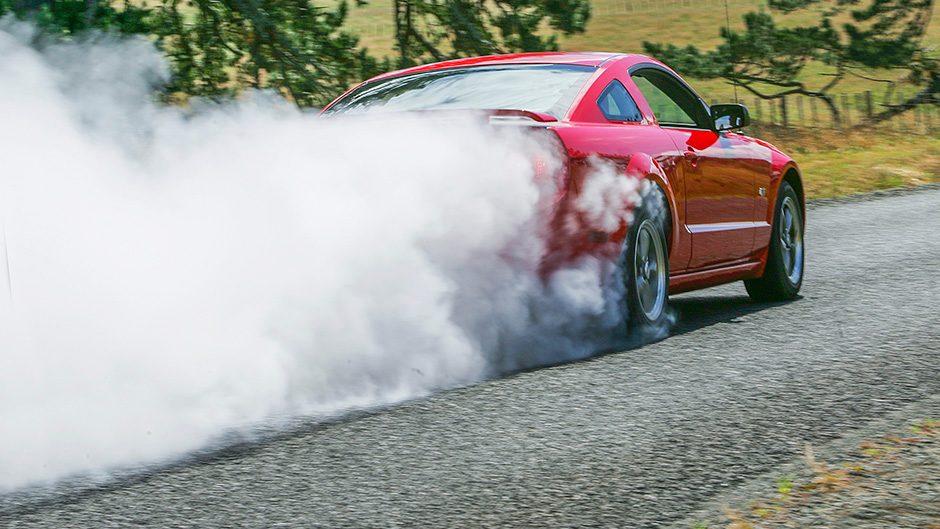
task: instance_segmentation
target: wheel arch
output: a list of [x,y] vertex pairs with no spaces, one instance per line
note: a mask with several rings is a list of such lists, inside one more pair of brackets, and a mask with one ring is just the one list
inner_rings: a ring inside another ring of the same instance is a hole
[[801,175],[795,165],[792,165],[784,171],[781,183],[785,182],[789,183],[796,193],[800,201],[801,211],[805,223],[806,211],[806,202],[804,186]]
[[626,177],[640,177],[654,186],[661,192],[664,198],[664,203],[669,221],[666,227],[668,253],[671,257],[676,250],[678,241],[676,237],[679,227],[679,223],[675,192],[665,172],[653,158],[645,154],[637,154],[632,157],[626,169]]
[[787,182],[795,191],[800,202],[801,213],[805,224],[806,212],[806,208],[805,189],[801,174],[795,163],[790,161],[774,172],[774,178],[772,178],[772,194],[768,195],[767,222],[772,225],[777,201],[779,197],[780,189],[784,182]]

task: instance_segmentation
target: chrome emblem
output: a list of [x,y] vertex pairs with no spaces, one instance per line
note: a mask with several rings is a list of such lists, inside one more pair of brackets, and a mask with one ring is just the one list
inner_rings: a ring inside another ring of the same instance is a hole
[[764,187],[759,187],[758,192],[759,196],[764,197],[766,196],[766,191],[768,190]]

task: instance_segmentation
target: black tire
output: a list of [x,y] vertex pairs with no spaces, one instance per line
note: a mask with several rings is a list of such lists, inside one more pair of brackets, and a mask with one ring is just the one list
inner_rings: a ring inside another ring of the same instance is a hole
[[[620,264],[625,284],[625,307],[627,311],[627,324],[629,332],[639,331],[645,333],[661,333],[666,327],[669,315],[668,304],[669,273],[667,232],[670,225],[667,205],[664,196],[657,186],[651,185],[643,195],[641,205],[635,211],[633,221],[626,238]],[[655,293],[655,299],[650,297],[651,287]]]
[[783,182],[778,193],[768,253],[768,260],[762,277],[744,281],[747,292],[753,300],[765,302],[772,301],[785,301],[794,299],[800,290],[803,279],[805,256],[803,241],[804,223],[800,199],[792,187],[788,182]]

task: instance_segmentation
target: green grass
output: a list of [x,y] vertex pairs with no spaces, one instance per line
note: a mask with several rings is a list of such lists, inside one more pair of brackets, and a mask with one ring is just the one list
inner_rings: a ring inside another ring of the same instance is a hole
[[756,136],[766,139],[789,153],[799,163],[807,196],[813,198],[834,197],[885,189],[940,182],[940,134],[917,134],[881,129],[870,132],[842,132],[826,130],[765,128],[748,131]]

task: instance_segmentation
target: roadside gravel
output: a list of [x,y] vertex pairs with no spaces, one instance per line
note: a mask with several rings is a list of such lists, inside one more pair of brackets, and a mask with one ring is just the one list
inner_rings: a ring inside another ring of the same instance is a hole
[[[802,456],[713,499],[697,511],[672,525],[670,529],[784,529],[801,528],[856,529],[940,529],[940,420],[928,418],[940,416],[940,395],[914,404],[881,420],[875,421],[836,440],[817,447],[807,445]],[[925,419],[911,420],[904,417],[926,413]]]

